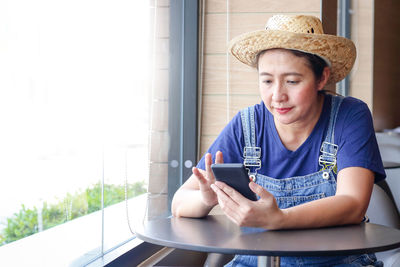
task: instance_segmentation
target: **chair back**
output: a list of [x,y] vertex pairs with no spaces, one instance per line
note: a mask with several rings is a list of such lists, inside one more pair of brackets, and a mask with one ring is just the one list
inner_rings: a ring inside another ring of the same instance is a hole
[[374,223],[392,227],[395,228],[400,229],[400,219],[399,212],[395,203],[385,191],[378,185],[374,185],[373,191],[371,197],[370,203],[367,211],[367,215],[371,223]]
[[[393,196],[391,192],[387,192],[379,186],[375,184],[373,190],[371,197],[370,203],[367,211],[367,215],[371,223],[379,224],[395,228],[400,229],[400,218],[399,211],[394,200]],[[394,267],[399,266],[400,262],[400,249],[395,249],[393,250],[376,253],[378,259],[384,262],[384,266]],[[385,180],[383,185],[386,185],[382,188],[389,190],[390,188]],[[400,190],[400,188],[396,190]]]

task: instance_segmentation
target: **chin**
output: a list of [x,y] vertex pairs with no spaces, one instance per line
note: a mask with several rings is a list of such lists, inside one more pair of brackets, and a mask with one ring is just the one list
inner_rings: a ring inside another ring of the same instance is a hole
[[293,119],[285,115],[283,116],[279,114],[274,114],[275,119],[280,123],[286,125],[293,123],[294,121]]

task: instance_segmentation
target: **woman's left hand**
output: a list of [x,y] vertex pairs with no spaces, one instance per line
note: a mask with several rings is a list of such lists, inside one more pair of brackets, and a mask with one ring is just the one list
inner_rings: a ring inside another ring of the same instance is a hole
[[249,183],[249,188],[261,198],[256,201],[251,201],[243,196],[233,188],[222,182],[217,181],[212,185],[212,189],[216,192],[218,198],[218,202],[225,215],[239,226],[254,227],[260,227],[268,229],[279,229],[282,224],[284,217],[284,213],[278,206],[275,197],[261,186],[253,182]]

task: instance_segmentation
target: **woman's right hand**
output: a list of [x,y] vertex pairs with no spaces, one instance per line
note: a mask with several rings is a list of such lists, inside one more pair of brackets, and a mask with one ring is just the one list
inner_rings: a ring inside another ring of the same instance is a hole
[[[211,184],[215,183],[215,178],[212,171],[211,167],[212,161],[212,156],[209,152],[205,156],[205,166],[206,170],[202,171],[193,166],[192,170],[195,177],[196,177],[199,184],[199,188],[201,193],[203,203],[208,206],[212,207],[218,204],[217,194],[211,189]],[[218,151],[215,157],[215,163],[219,164],[223,162],[223,156],[222,152]]]

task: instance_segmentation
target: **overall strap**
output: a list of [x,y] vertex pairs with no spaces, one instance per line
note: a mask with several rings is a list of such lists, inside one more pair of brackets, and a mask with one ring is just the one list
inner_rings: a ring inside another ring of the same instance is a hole
[[337,117],[340,106],[343,100],[343,97],[339,96],[332,96],[331,107],[330,119],[326,136],[325,141],[333,144],[334,142],[334,131]]
[[255,121],[254,112],[254,106],[250,106],[252,107],[245,108],[241,110],[241,119],[243,131],[245,146],[243,152],[244,161],[243,163],[248,170],[254,181],[257,170],[261,168],[261,148],[256,145]]
[[[326,136],[324,141],[321,146],[320,151],[321,153],[319,157],[319,164],[323,169],[328,171],[332,169],[336,164],[336,158],[338,147],[335,143],[334,136],[334,131],[337,117],[340,106],[343,100],[343,97],[337,96],[332,96],[330,118],[329,122]],[[324,172],[323,177],[327,179],[330,175],[326,172]]]
[[253,106],[242,109],[240,112],[241,114],[241,119],[243,131],[245,142],[245,146],[248,147],[255,146],[255,133],[254,112],[254,106]]

